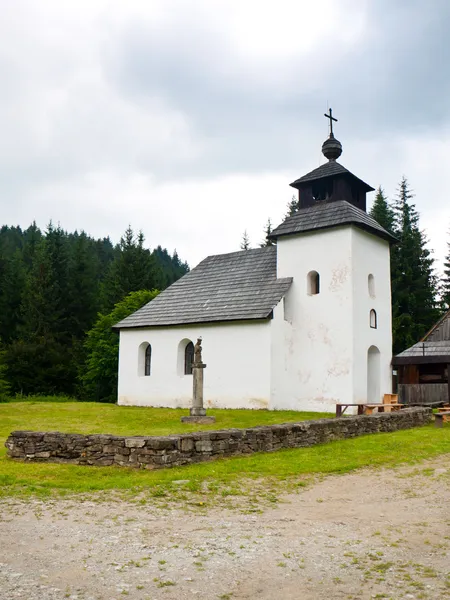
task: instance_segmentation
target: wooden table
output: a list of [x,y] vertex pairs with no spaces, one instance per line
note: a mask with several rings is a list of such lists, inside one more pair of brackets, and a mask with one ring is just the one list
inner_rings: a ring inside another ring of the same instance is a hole
[[368,414],[372,414],[375,409],[378,409],[378,412],[388,412],[400,410],[405,405],[396,403],[396,404],[367,403],[336,403],[336,417],[340,417],[344,414],[348,407],[356,406],[358,415]]

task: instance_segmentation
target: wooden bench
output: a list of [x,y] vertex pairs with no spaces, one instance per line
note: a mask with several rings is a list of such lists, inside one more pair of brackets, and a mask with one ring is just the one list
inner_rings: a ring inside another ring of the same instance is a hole
[[348,407],[351,407],[356,406],[357,408],[357,414],[360,415],[364,414],[364,407],[368,405],[367,404],[361,403],[336,403],[336,417],[339,417],[343,415]]
[[373,414],[374,410],[378,408],[378,412],[388,412],[392,411],[399,410],[405,405],[401,404],[392,404],[370,403],[336,403],[336,417],[341,417],[345,412],[348,407],[357,406],[357,415],[369,414]]
[[402,404],[396,403],[394,404],[366,404],[364,410],[364,414],[372,414],[376,408],[379,413],[391,412],[401,410],[404,405]]
[[433,416],[435,416],[435,426],[439,428],[443,428],[443,422],[446,421],[450,421],[450,410],[446,411],[437,413]]

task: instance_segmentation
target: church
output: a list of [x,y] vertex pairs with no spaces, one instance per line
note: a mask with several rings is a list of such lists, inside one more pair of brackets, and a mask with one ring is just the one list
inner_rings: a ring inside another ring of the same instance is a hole
[[192,400],[192,359],[195,340],[202,337],[203,359],[207,366],[204,373],[205,408],[242,408],[334,412],[336,402],[381,402],[383,394],[391,392],[392,331],[391,325],[390,244],[396,240],[366,213],[366,194],[374,189],[337,162],[343,147],[333,134],[333,117],[330,109],[330,134],[322,146],[325,163],[290,184],[298,191],[298,210],[271,232],[272,246],[210,256],[146,305],[114,326],[120,332],[118,405],[190,408]]

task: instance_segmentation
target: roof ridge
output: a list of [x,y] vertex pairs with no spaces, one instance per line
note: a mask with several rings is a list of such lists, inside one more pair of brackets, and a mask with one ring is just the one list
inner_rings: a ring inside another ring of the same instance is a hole
[[242,250],[225,253],[215,254],[210,255],[206,256],[203,260],[198,263],[195,268],[201,264],[208,259],[214,257],[225,257],[225,256],[229,257],[233,255],[239,255],[243,253],[250,253],[261,252],[274,251],[275,246],[271,245],[272,246],[266,246],[255,248],[250,248],[246,250]]

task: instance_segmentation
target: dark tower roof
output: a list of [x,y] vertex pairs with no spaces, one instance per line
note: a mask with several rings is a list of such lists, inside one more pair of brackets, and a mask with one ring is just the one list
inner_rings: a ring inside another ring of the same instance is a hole
[[328,137],[322,145],[322,153],[329,161],[296,180],[289,185],[299,190],[299,209],[307,208],[319,203],[340,201],[344,200],[364,211],[366,210],[366,193],[375,189],[357,177],[342,165],[335,160],[342,154],[342,143],[335,138],[333,131],[333,121],[338,121],[331,115],[333,110],[329,109],[329,114],[323,115],[330,120],[330,132]]
[[351,172],[338,162],[329,160],[330,161],[311,171],[290,184],[293,188],[299,189],[303,183],[312,181],[328,177],[331,177],[342,174],[347,174],[361,185],[368,192],[374,191],[375,188],[372,187],[351,173]]

